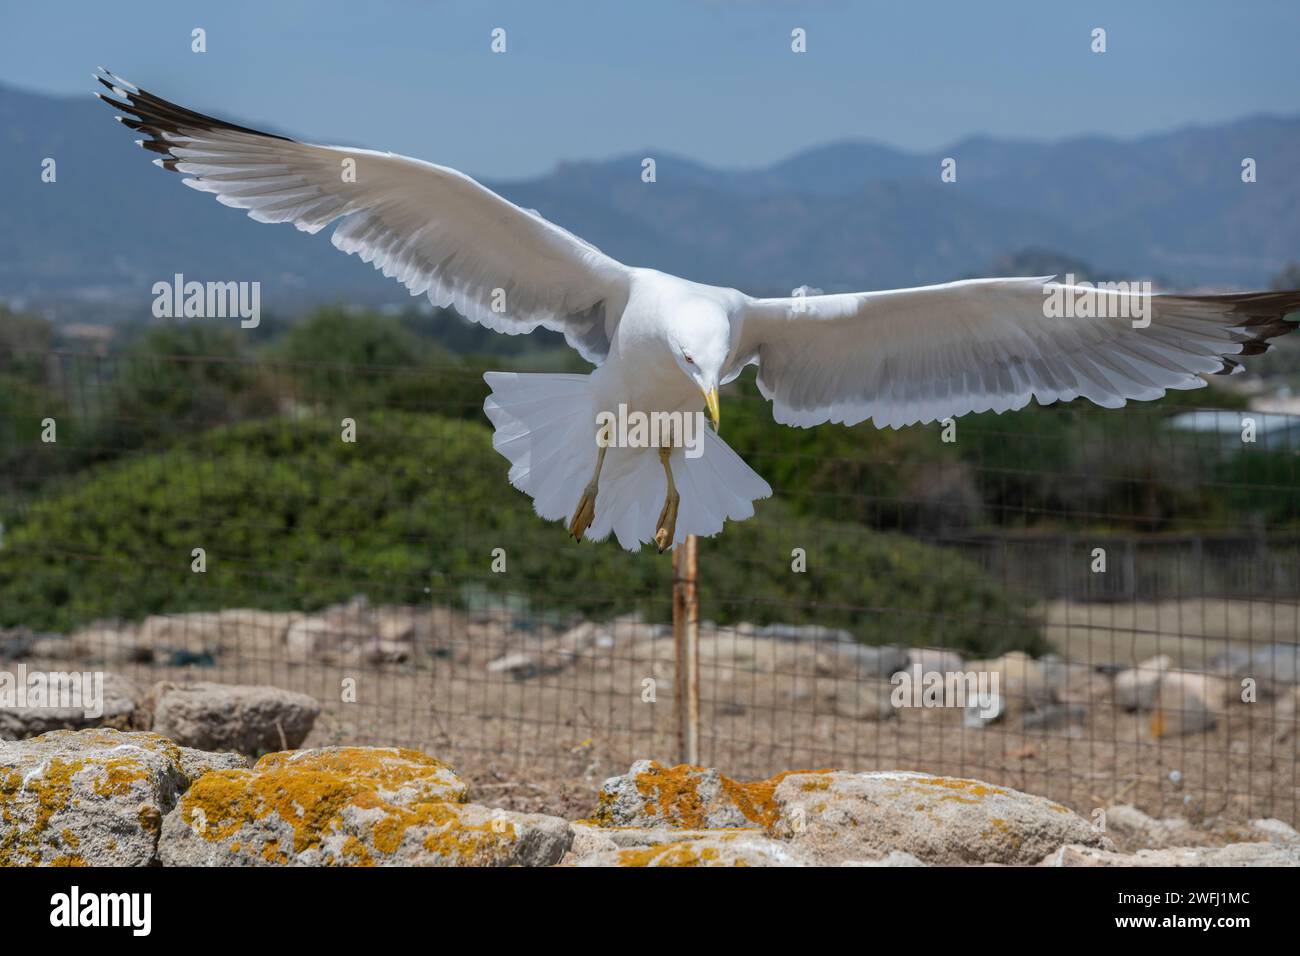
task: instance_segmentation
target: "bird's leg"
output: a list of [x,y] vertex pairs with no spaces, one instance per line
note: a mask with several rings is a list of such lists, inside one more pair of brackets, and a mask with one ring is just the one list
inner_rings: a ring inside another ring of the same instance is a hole
[[575,540],[579,541],[594,519],[596,498],[598,491],[598,482],[608,445],[598,439],[598,452],[596,465],[591,478],[585,488],[576,508],[569,527],[569,533]]
[[659,457],[667,478],[667,490],[665,502],[657,523],[655,541],[660,553],[666,550],[673,542],[680,498],[674,480],[669,462],[672,451],[672,445],[659,449]]

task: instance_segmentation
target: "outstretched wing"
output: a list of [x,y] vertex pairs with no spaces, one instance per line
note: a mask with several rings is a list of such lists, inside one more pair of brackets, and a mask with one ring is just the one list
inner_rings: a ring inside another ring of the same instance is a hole
[[1107,408],[1162,396],[1166,390],[1204,386],[1203,374],[1232,372],[1240,366],[1235,357],[1266,351],[1268,340],[1295,328],[1284,316],[1300,310],[1300,291],[1193,296],[1155,295],[1057,284],[1047,277],[972,280],[919,288],[868,293],[748,300],[741,314],[743,323],[733,376],[745,364],[758,363],[758,387],[773,403],[777,422],[806,427],[825,422],[855,424],[871,418],[877,427],[897,427],[989,410],[1000,412],[1024,407],[1032,398],[1043,404],[1083,397]]
[[505,334],[527,333],[539,326],[560,332],[588,361],[599,362],[607,355],[610,335],[626,301],[630,270],[584,241],[532,212],[517,207],[460,172],[391,153],[307,144],[235,125],[179,107],[106,72],[97,78],[114,95],[95,94],[122,113],[118,120],[145,135],[139,146],[162,155],[154,163],[185,175],[185,185],[214,194],[220,203],[242,209],[259,222],[289,222],[312,235],[333,221],[341,220],[331,236],[333,245],[368,262],[405,285],[413,295],[424,293],[437,306],[454,305],[465,317]]

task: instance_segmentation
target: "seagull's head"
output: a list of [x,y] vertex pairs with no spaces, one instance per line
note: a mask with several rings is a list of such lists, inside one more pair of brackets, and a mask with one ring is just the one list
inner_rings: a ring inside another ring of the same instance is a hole
[[668,344],[679,367],[701,391],[715,431],[720,427],[718,387],[731,347],[731,330],[727,312],[717,303],[701,300],[674,312],[668,331]]

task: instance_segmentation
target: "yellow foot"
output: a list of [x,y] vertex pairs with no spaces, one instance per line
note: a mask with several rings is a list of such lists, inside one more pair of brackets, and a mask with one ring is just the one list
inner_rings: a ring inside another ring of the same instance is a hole
[[672,544],[674,537],[680,497],[673,488],[666,500],[658,520],[655,541],[659,552],[663,553]]
[[580,540],[594,519],[595,509],[595,503],[597,488],[590,483],[584,490],[583,494],[576,508],[569,527],[569,534],[576,540]]

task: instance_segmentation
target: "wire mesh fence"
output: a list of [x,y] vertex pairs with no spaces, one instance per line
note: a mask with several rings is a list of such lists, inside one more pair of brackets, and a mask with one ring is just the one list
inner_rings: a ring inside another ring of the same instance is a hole
[[[700,762],[739,778],[799,768],[908,769],[980,779],[1045,795],[1083,812],[1129,802],[1154,815],[1297,821],[1297,686],[1300,667],[1300,546],[1296,451],[1300,419],[1194,404],[1200,396],[1112,411],[1064,406],[884,432],[865,427],[798,431],[777,427],[750,383],[724,392],[732,443],[775,490],[753,518],[699,543]],[[308,742],[407,745],[515,779],[597,781],[644,757],[675,763],[678,753],[670,556],[570,540],[509,486],[482,413],[482,362],[344,364],[177,354],[120,357],[48,350],[9,357],[43,387],[26,395],[14,384],[0,420],[0,659],[32,667],[98,669],[146,687],[159,680],[265,684],[311,695],[322,709]],[[953,690],[969,677],[979,692],[957,701]]]

